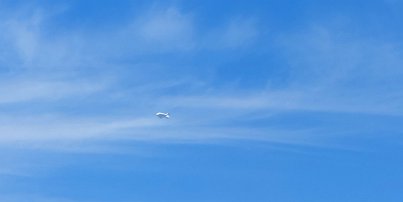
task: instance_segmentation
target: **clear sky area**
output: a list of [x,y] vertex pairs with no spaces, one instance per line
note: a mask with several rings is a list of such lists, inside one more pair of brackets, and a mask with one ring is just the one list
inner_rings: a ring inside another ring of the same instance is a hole
[[[397,0],[220,0],[153,0],[57,0],[0,0],[0,201],[5,202],[280,202],[402,202],[403,196],[403,1]],[[170,119],[161,119],[154,115],[158,112],[170,112]]]

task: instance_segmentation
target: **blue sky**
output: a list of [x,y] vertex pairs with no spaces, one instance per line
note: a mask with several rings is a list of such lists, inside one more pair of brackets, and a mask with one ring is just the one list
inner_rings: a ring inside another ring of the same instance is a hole
[[[403,108],[403,30],[400,22],[403,17],[403,2],[398,0],[346,1],[287,0],[283,1],[183,1],[179,0],[163,1],[59,0],[18,1],[4,0],[0,2],[0,150],[0,201],[79,202],[113,201],[126,202],[226,202],[267,202],[356,202],[401,201],[403,181],[403,140],[402,136]],[[172,120],[160,120],[153,115],[157,111],[171,112]]]

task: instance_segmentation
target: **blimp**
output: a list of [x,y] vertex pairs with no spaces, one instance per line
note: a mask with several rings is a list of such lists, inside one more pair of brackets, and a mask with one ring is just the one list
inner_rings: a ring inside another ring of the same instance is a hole
[[155,115],[161,119],[165,118],[169,119],[170,117],[169,113],[157,112]]

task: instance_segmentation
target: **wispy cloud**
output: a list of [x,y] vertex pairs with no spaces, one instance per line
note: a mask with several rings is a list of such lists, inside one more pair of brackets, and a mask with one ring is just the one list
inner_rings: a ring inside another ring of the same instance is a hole
[[[163,73],[174,71],[175,67],[155,63],[143,66],[136,64],[131,65],[137,70],[130,70],[135,86],[129,86],[119,79],[130,71],[115,72],[117,79],[113,82],[104,82],[97,75],[88,80],[88,72],[104,75],[113,72],[114,68],[124,69],[119,61],[129,57],[141,58],[141,56],[164,52],[208,50],[215,47],[226,49],[240,48],[258,40],[262,29],[256,19],[235,17],[218,28],[207,28],[201,33],[192,13],[174,7],[154,7],[136,16],[117,29],[101,33],[93,33],[89,30],[74,30],[68,35],[55,35],[50,41],[44,35],[46,21],[52,20],[52,16],[40,12],[23,19],[7,18],[0,40],[14,51],[15,55],[8,61],[3,60],[3,65],[12,67],[19,63],[31,70],[18,70],[24,74],[35,70],[41,72],[51,69],[54,74],[63,74],[67,72],[70,76],[37,79],[29,76],[22,79],[15,77],[2,81],[0,89],[0,104],[4,104],[51,100],[66,105],[70,97],[95,95],[91,98],[92,104],[102,100],[109,103],[116,112],[109,118],[103,115],[86,115],[85,119],[64,116],[65,111],[49,111],[49,118],[41,114],[24,114],[23,118],[11,113],[1,119],[0,142],[70,141],[88,139],[110,138],[114,134],[114,138],[131,138],[140,140],[183,139],[203,139],[242,138],[252,138],[251,133],[241,131],[250,131],[254,134],[264,133],[245,127],[237,132],[228,128],[211,127],[215,121],[229,119],[260,111],[292,111],[305,110],[331,112],[353,112],[383,114],[401,114],[402,107],[399,78],[403,72],[397,67],[403,64],[399,47],[387,42],[365,38],[353,37],[337,32],[337,28],[322,26],[314,26],[294,34],[284,33],[274,41],[279,52],[286,59],[290,78],[282,89],[267,88],[248,92],[215,90],[214,85],[204,80],[180,79],[162,80],[149,74],[143,79],[145,70],[154,64],[156,72]],[[143,112],[144,108],[174,110],[188,119],[161,126],[159,120],[128,117],[118,114],[124,110],[116,106],[122,104],[127,107]],[[159,96],[155,93],[179,86],[196,86],[200,84],[205,89],[214,89],[213,92],[206,90],[199,94],[186,91],[169,96]],[[292,138],[280,139],[287,136],[263,136],[269,140],[294,143]],[[287,133],[294,134],[295,131],[273,131],[273,133]],[[200,121],[191,120],[195,115]],[[380,97],[375,97],[373,93],[379,93]],[[167,130],[162,135],[161,129]],[[1,58],[9,57],[3,54]],[[209,126],[202,130],[202,126]]]
[[[100,119],[96,120],[89,120],[74,118],[75,119],[61,118],[49,115],[50,116],[42,117],[37,116],[33,117],[18,118],[5,117],[1,118],[2,126],[0,127],[1,135],[0,141],[4,143],[16,142],[18,143],[48,141],[72,141],[76,140],[78,141],[92,138],[97,139],[115,134],[117,135],[125,130],[130,129],[134,132],[139,128],[155,127],[164,123],[154,119],[146,119],[138,118],[140,119],[112,120],[104,120]],[[133,134],[135,137],[136,133]],[[25,127],[20,127],[22,125]]]
[[225,23],[226,24],[221,25],[217,28],[210,30],[206,35],[206,37],[202,38],[202,47],[208,49],[234,49],[239,48],[250,45],[254,43],[258,40],[259,35],[262,27],[258,26],[258,22],[256,19],[244,17],[233,17],[230,21]]
[[[38,183],[38,177],[49,176],[48,170],[61,168],[61,172],[54,175],[63,175],[66,168],[70,172],[71,164],[80,163],[94,157],[94,154],[102,154],[103,168],[111,161],[103,159],[108,155],[155,155],[154,152],[146,153],[158,144],[237,144],[271,146],[283,149],[311,148],[357,149],[354,143],[369,140],[364,138],[397,136],[400,132],[397,130],[403,116],[403,50],[401,44],[359,33],[356,28],[343,23],[329,24],[325,19],[307,26],[291,27],[292,32],[284,31],[282,26],[294,26],[294,24],[272,27],[265,20],[254,14],[249,15],[244,11],[224,19],[199,19],[200,16],[188,8],[175,5],[161,6],[154,4],[126,15],[119,23],[114,23],[114,16],[105,16],[113,23],[102,23],[102,19],[88,26],[75,26],[74,22],[59,22],[68,15],[75,15],[75,12],[67,12],[70,8],[62,5],[56,9],[45,9],[35,3],[0,13],[0,201],[23,201],[28,198],[32,201],[71,201],[63,198],[43,196],[13,187],[6,189],[11,184],[18,186],[20,182],[13,182],[14,179],[23,178],[22,183]],[[158,119],[154,114],[157,111],[171,112],[172,119]],[[253,85],[249,89],[242,84],[244,73]],[[279,71],[238,71],[256,67],[259,70],[279,68]],[[71,23],[74,25],[65,30],[59,30],[60,23]],[[281,85],[265,85],[275,79]],[[255,76],[263,80],[255,86]],[[90,16],[83,7],[79,12]],[[42,181],[55,179],[51,177]]]
[[313,91],[301,89],[288,89],[290,90],[267,91],[242,95],[238,94],[215,94],[200,96],[186,96],[166,97],[163,102],[163,106],[172,106],[203,109],[206,110],[212,110],[216,109],[231,110],[242,112],[252,112],[260,110],[285,111],[291,111],[295,110],[299,111],[304,110],[320,112],[360,113],[369,114],[389,114],[402,115],[401,107],[393,98],[400,100],[401,96],[390,97],[393,95],[386,97],[376,98],[368,100],[368,95],[363,96],[357,95],[349,95],[345,97],[338,97],[337,93],[329,93],[321,91]]
[[2,50],[1,59],[2,65],[9,69],[22,69],[20,68],[31,69],[33,68],[38,69],[59,69],[77,65],[78,60],[87,61],[83,56],[78,59],[81,52],[77,43],[78,39],[75,34],[68,35],[60,34],[55,34],[51,36],[47,35],[49,21],[62,13],[64,9],[54,9],[50,11],[34,6],[28,10],[27,8],[11,12],[7,15],[4,14],[0,16],[2,20],[0,24],[2,31],[0,35],[0,41],[3,45],[0,49]]
[[10,202],[18,202],[23,201],[29,198],[31,201],[40,202],[67,202],[78,201],[76,200],[71,200],[63,198],[52,197],[40,196],[33,194],[22,194],[24,195],[19,194],[11,195],[13,194],[9,195],[4,195],[0,197],[0,200]]
[[90,81],[70,80],[66,81],[44,80],[38,80],[30,78],[16,78],[12,79],[4,80],[0,83],[0,104],[8,104],[21,103],[35,101],[56,101],[60,99],[82,95],[86,95],[91,94],[102,91],[104,89],[104,85],[99,80],[99,83],[91,83]]
[[[315,25],[302,30],[297,34],[286,35],[281,37],[282,50],[290,60],[288,60],[294,73],[293,81],[299,85],[303,84],[307,85],[326,84],[325,87],[332,85],[342,85],[359,78],[361,83],[349,87],[360,88],[364,85],[369,85],[384,81],[396,82],[396,78],[403,73],[399,66],[402,62],[401,56],[402,52],[399,45],[393,42],[367,37],[360,37],[360,33],[354,33],[347,27],[326,25]],[[384,84],[378,87],[386,87]]]
[[161,48],[162,47],[170,49],[184,49],[184,50],[193,48],[194,44],[194,23],[192,20],[192,16],[184,13],[173,7],[161,9],[153,9],[145,14],[144,16],[141,16],[134,20],[134,23],[130,25],[130,30],[134,37],[138,39],[137,43],[146,43],[144,44],[140,44],[143,48],[151,45],[152,49],[156,49],[157,46]]
[[[401,85],[399,79],[403,73],[400,67],[403,63],[402,56],[403,53],[399,45],[391,42],[365,37],[352,33],[348,27],[330,26],[331,25],[324,26],[316,25],[304,30],[297,34],[286,35],[281,37],[282,51],[284,52],[290,66],[290,81],[289,88],[305,92],[314,92],[311,99],[320,101],[319,105],[325,105],[329,102],[328,107],[343,110],[343,108],[362,109],[359,111],[374,111],[401,114],[402,106],[398,104],[403,97],[399,89]],[[334,106],[339,104],[339,108]]]
[[[74,69],[105,68],[117,65],[110,61],[113,61],[161,53],[171,53],[177,51],[197,51],[205,49],[234,49],[250,44],[257,40],[260,31],[256,19],[244,17],[233,17],[227,22],[222,22],[218,27],[201,30],[192,12],[186,12],[177,7],[171,6],[166,7],[154,6],[132,17],[123,24],[102,32],[95,32],[90,29],[81,28],[71,29],[67,32],[49,31],[56,28],[50,27],[56,17],[61,16],[68,8],[64,6],[63,9],[54,9],[54,11],[48,11],[39,7],[33,6],[27,11],[0,16],[2,20],[0,27],[3,31],[0,35],[1,51],[0,62],[9,68],[14,67],[35,68],[70,71]],[[50,37],[49,32],[54,32]]]

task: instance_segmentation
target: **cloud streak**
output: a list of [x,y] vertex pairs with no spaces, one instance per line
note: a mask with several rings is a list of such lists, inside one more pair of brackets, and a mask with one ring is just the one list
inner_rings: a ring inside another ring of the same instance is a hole
[[[352,38],[335,32],[336,28],[321,26],[317,26],[302,30],[296,34],[282,33],[280,37],[273,40],[273,46],[286,60],[290,77],[281,89],[267,88],[250,91],[243,91],[219,89],[207,79],[179,79],[169,78],[163,81],[153,73],[164,75],[176,70],[173,64],[166,65],[156,62],[144,63],[131,63],[130,67],[124,62],[128,58],[140,60],[144,57],[158,58],[160,53],[173,53],[180,51],[196,54],[200,51],[221,50],[232,50],[248,46],[258,41],[263,29],[256,19],[235,17],[217,28],[212,27],[202,31],[193,14],[174,7],[154,7],[130,20],[118,29],[95,34],[89,30],[73,30],[67,35],[60,34],[49,39],[45,38],[46,22],[53,20],[52,16],[37,12],[26,19],[16,19],[10,17],[0,26],[5,29],[1,36],[0,41],[12,50],[10,55],[2,54],[2,65],[12,69],[12,77],[2,82],[0,89],[0,105],[41,102],[53,102],[59,105],[69,105],[69,99],[80,97],[87,98],[88,104],[78,104],[82,109],[85,118],[67,116],[68,112],[63,110],[50,110],[45,113],[24,114],[24,117],[11,113],[1,119],[0,142],[74,141],[108,138],[131,138],[137,140],[159,141],[163,139],[193,140],[255,138],[254,134],[270,134],[257,137],[273,141],[294,143],[300,141],[294,141],[286,135],[279,136],[272,133],[292,134],[296,131],[271,131],[266,127],[267,132],[247,127],[235,130],[224,127],[212,126],[217,121],[230,120],[263,111],[269,113],[280,113],[284,111],[303,111],[382,114],[402,115],[402,94],[398,91],[400,84],[398,79],[403,72],[397,67],[403,63],[399,47],[383,42],[374,42],[369,39]],[[180,121],[164,125],[156,120],[145,118],[130,118],[127,114],[134,111],[136,117],[147,117],[145,108],[149,109],[147,113],[152,116],[151,110],[165,109],[178,112]],[[109,114],[84,114],[89,102],[111,110]],[[178,92],[177,88],[186,88],[197,87],[201,92],[186,91]],[[113,82],[102,81],[104,74],[114,78]],[[38,79],[34,76],[52,70]],[[123,80],[126,75],[130,75],[130,82]],[[20,73],[28,76],[22,78],[15,75]],[[378,93],[383,96],[376,98],[373,93]],[[360,77],[360,83],[351,86]],[[191,120],[196,114],[199,120]],[[166,96],[169,92],[175,92],[174,95]],[[191,72],[197,68],[190,65]],[[164,96],[157,94],[164,91]],[[163,133],[158,131],[167,130]]]

